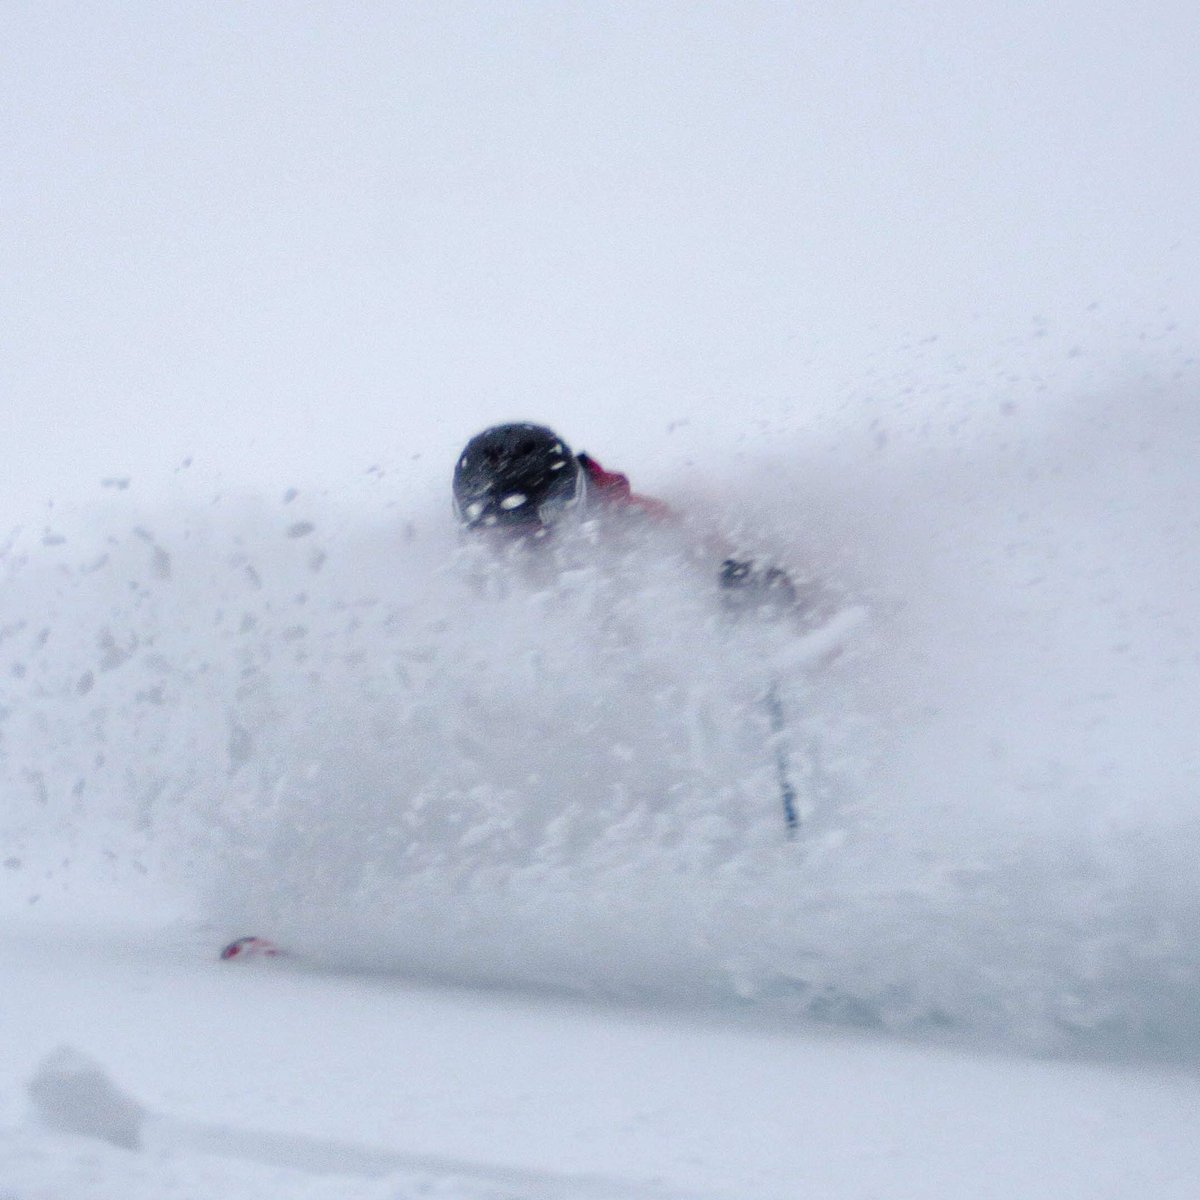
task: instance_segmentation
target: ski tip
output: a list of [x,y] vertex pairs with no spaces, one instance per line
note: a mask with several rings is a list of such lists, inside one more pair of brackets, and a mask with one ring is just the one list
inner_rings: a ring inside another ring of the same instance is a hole
[[263,957],[278,957],[281,952],[275,944],[267,939],[254,936],[246,936],[235,939],[222,948],[219,956],[221,961],[227,961],[240,958]]

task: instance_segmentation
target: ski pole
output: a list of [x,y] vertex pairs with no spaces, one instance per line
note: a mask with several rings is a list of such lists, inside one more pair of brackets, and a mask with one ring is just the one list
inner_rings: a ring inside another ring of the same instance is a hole
[[795,788],[792,782],[790,760],[783,739],[785,728],[783,708],[777,681],[772,681],[766,696],[766,705],[773,737],[776,769],[788,840],[794,840],[799,827]]

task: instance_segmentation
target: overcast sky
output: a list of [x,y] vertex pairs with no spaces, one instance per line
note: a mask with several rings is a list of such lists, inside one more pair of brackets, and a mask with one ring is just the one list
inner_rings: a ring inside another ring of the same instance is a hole
[[175,486],[187,458],[194,478],[267,488],[309,481],[333,488],[379,462],[401,490],[442,480],[458,444],[484,422],[526,415],[561,424],[571,439],[642,474],[668,470],[688,452],[667,421],[688,421],[706,444],[800,429],[864,390],[930,389],[953,374],[991,400],[997,379],[1040,370],[1064,387],[1099,385],[1132,356],[1170,372],[1192,356],[1200,324],[1199,24],[1192,3],[861,2],[822,6],[778,3],[50,3],[7,0],[0,7],[0,362],[5,496],[15,525],[50,500],[97,496],[102,479],[126,475],[150,497]]

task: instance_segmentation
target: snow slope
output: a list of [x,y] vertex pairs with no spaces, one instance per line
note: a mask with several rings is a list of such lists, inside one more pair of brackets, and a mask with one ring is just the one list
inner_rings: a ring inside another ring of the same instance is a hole
[[[99,1],[84,7],[8,4],[0,17],[0,325],[5,437],[0,506],[0,1199],[297,1196],[1195,1196],[1200,912],[1198,562],[1197,24],[1190,4],[796,5],[148,5]],[[688,514],[676,533],[565,538],[545,563],[490,564],[457,543],[444,500],[453,455],[487,421],[538,418]],[[804,624],[729,618],[716,601],[715,566],[729,549],[784,566],[845,624],[836,655]],[[295,951],[284,963],[217,964],[222,941],[254,930]],[[783,836],[780,755],[801,797],[802,837]]]
[[[233,969],[214,962],[196,938],[150,939],[43,927],[4,935],[6,978],[20,983],[7,1007],[2,1041],[7,1074],[34,1087],[6,1086],[0,1157],[6,1195],[26,1198],[346,1196],[397,1199],[427,1195],[475,1197],[846,1196],[1133,1196],[1190,1197],[1200,1182],[1200,1154],[1194,1134],[1198,1086],[1193,1076],[1126,1067],[1052,1063],[932,1050],[867,1036],[741,1025],[661,1010],[627,1010],[283,969]],[[146,1108],[131,1116],[116,1087]],[[79,1048],[72,1054],[51,1054],[60,1043]],[[138,1148],[119,1145],[133,1128]]]

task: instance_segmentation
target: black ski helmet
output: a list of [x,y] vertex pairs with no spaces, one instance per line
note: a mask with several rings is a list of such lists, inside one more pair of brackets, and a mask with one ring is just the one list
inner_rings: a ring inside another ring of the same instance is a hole
[[471,439],[459,456],[452,481],[455,513],[468,529],[499,527],[537,530],[547,528],[581,502],[585,487],[582,467],[568,446],[550,428],[530,423],[510,423],[488,428]]

